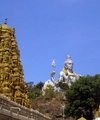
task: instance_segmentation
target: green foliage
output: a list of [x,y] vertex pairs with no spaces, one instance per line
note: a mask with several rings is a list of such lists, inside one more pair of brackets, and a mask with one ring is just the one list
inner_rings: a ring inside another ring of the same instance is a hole
[[67,83],[65,83],[59,82],[58,85],[60,88],[60,89],[64,91],[68,89],[69,87]]
[[36,94],[32,93],[28,93],[28,98],[30,99],[34,99],[38,96]]
[[92,120],[93,118],[93,111],[98,108],[98,106],[100,103],[100,91],[99,93],[100,89],[100,75],[98,75],[92,76],[94,77],[88,75],[88,76],[80,78],[79,80],[74,83],[72,83],[72,86],[68,89],[66,91],[66,96],[67,100],[66,101],[66,105],[65,112],[66,116],[70,116],[75,117],[75,116],[80,117],[82,113],[83,114],[87,120]]
[[40,82],[36,85],[33,85],[33,82],[29,82],[27,83],[28,89],[28,98],[30,99],[34,99],[42,94],[42,88],[44,84],[45,83]]
[[44,84],[43,82],[39,82],[35,87],[35,88],[39,89],[43,89],[42,88]]
[[40,109],[39,112],[43,114],[45,114],[45,111],[42,109]]
[[26,84],[28,88],[28,92],[32,92],[34,87],[33,85],[35,84],[33,82],[29,82],[27,83]]
[[56,117],[54,116],[53,115],[52,120],[56,120]]

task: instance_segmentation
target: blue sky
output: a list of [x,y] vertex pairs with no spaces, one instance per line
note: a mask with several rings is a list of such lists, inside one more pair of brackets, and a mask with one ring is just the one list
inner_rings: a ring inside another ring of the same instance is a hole
[[52,68],[51,63],[54,58],[56,61],[56,74],[55,79],[58,79],[59,73],[62,70],[64,62],[68,54],[69,55],[70,55],[74,63],[74,71],[77,73],[84,75],[91,75],[100,74],[100,0],[4,0],[0,1],[0,24],[3,24],[5,18],[8,18],[8,25],[11,27],[15,27],[16,29],[16,40],[17,40],[20,51],[22,63],[24,70],[25,81],[28,82],[33,81],[35,85],[36,84],[41,81],[44,82],[49,79],[50,79],[50,74],[52,70]]

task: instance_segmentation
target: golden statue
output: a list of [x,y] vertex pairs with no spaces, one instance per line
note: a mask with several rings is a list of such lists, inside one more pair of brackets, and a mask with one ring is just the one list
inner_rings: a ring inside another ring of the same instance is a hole
[[83,115],[80,116],[82,117],[77,120],[86,120],[83,116]]

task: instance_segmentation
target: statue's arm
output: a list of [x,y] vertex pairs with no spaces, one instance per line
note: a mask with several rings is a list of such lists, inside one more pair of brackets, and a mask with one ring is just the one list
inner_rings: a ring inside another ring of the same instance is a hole
[[59,83],[61,81],[62,83],[64,79],[65,82],[69,82],[68,81],[69,76],[65,75],[66,74],[62,71],[60,72]]
[[55,85],[55,81],[54,77],[56,72],[54,71],[52,71],[51,75],[50,73],[51,80]]

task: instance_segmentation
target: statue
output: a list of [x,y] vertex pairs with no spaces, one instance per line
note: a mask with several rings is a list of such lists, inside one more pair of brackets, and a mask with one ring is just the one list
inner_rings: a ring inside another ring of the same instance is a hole
[[71,82],[74,82],[80,78],[81,77],[80,73],[79,75],[74,72],[73,71],[73,62],[70,56],[68,54],[67,58],[64,63],[64,67],[62,71],[60,73],[59,79],[56,81],[55,82],[54,76],[56,72],[55,71],[54,69],[51,74],[51,79],[53,83],[57,86],[57,85],[59,82],[66,83],[69,85],[67,86],[71,86]]
[[58,90],[56,88],[56,87],[51,80],[47,80],[44,84],[44,86],[42,88],[42,94],[45,95],[45,90],[50,88],[51,85],[54,91]]
[[[55,92],[57,89],[54,83],[54,81],[48,80],[44,83],[44,84],[42,88],[42,92],[44,96],[45,94],[45,90],[50,88],[48,87],[51,86],[52,86]],[[55,61],[56,60],[53,60],[52,65],[53,68],[55,69],[56,66]],[[54,80],[54,76],[53,74],[53,78]],[[54,71],[55,71],[55,70],[54,69]]]
[[42,89],[43,96],[45,93],[45,89],[46,89],[50,88],[47,86],[51,86],[55,89],[53,90],[57,90],[57,87],[59,87],[59,84],[60,82],[68,84],[68,86],[71,86],[71,83],[74,82],[80,78],[82,76],[79,74],[75,74],[77,73],[73,72],[73,62],[70,56],[68,55],[66,60],[65,60],[63,69],[60,73],[58,80],[55,80],[55,76],[56,72],[55,69],[56,65],[55,60],[53,60],[51,66],[52,64],[53,70],[50,76],[51,78],[51,80],[47,80],[44,85]]

